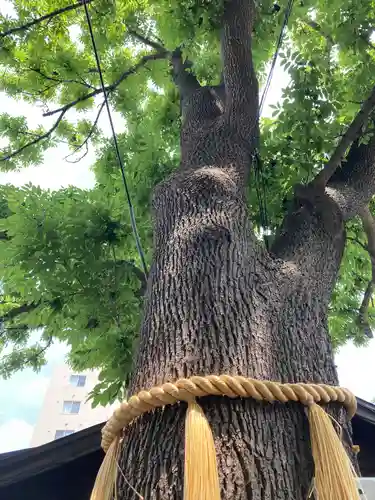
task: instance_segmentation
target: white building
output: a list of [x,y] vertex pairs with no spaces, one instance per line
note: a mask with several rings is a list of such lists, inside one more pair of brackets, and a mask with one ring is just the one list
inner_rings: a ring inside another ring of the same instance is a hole
[[96,384],[98,380],[98,372],[94,371],[74,372],[66,365],[64,364],[58,366],[54,369],[34,431],[31,441],[31,446],[38,446],[107,420],[111,415],[113,411],[113,406],[91,408],[91,401],[87,401],[88,394]]

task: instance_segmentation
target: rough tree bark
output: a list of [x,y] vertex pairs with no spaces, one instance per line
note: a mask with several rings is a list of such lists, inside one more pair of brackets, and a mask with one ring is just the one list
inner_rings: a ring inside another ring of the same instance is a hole
[[[138,356],[131,392],[182,377],[196,375],[228,373],[286,382],[306,382],[338,383],[327,326],[327,309],[345,245],[344,221],[360,212],[375,191],[374,161],[375,139],[367,146],[353,147],[344,166],[335,173],[326,188],[300,189],[269,254],[256,239],[251,227],[245,195],[254,149],[258,140],[258,90],[251,57],[251,33],[255,17],[253,1],[232,0],[226,4],[223,22],[222,50],[225,98],[222,89],[202,88],[182,62],[178,50],[172,57],[175,81],[181,92],[183,119],[181,134],[181,163],[179,169],[156,189],[153,202],[155,223],[154,260],[150,274]],[[201,401],[214,433],[223,500],[305,499],[313,474],[308,428],[303,408],[295,404],[260,404],[254,401],[212,397]],[[182,499],[183,471],[183,441],[185,404],[155,411],[140,418],[127,430],[123,445],[118,490],[120,500],[138,499],[124,478],[146,499]]]

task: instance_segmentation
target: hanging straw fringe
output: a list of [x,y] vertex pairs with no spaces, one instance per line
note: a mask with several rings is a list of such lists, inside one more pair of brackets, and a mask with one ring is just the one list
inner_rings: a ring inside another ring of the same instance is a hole
[[318,500],[360,500],[356,479],[355,471],[345,450],[332,424],[332,421],[327,413],[320,407],[316,404],[312,404],[309,408],[308,416],[310,427],[310,434],[312,451],[315,467],[315,487]]
[[185,424],[185,459],[184,482],[184,500],[220,500],[220,491],[216,455],[213,436],[211,429],[202,409],[195,401],[188,403]]
[[102,430],[102,446],[107,455],[98,474],[91,500],[111,500],[116,475],[119,435],[124,427],[137,417],[156,408],[182,401],[188,402],[185,435],[185,463],[184,500],[220,500],[220,494],[214,442],[211,430],[202,410],[193,398],[209,395],[250,398],[262,401],[287,403],[288,401],[299,402],[309,407],[309,417],[313,456],[315,465],[315,489],[319,500],[360,500],[356,486],[355,475],[342,444],[333,427],[329,416],[316,403],[340,402],[346,407],[349,419],[356,413],[356,400],[354,395],[346,389],[322,384],[283,384],[276,382],[264,381],[238,376],[220,375],[222,376],[209,375],[204,377],[195,376],[188,379],[180,379],[174,383],[166,383],[159,387],[155,387],[147,391],[142,391],[121,404]]
[[90,500],[112,500],[117,478],[117,464],[120,448],[120,437],[117,435],[111,444],[105,456],[97,475],[91,495]]

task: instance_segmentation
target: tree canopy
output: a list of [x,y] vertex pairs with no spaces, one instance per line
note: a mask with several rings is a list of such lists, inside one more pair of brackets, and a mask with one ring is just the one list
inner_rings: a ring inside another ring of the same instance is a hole
[[[41,368],[49,345],[58,339],[70,345],[69,361],[75,369],[101,368],[100,382],[93,393],[95,403],[105,403],[117,397],[131,371],[141,314],[145,279],[133,235],[129,212],[113,142],[97,127],[106,109],[82,3],[52,0],[11,0],[8,14],[0,14],[0,40],[1,90],[17,101],[35,104],[35,112],[45,116],[45,127],[30,128],[20,106],[12,116],[0,112],[0,169],[7,172],[41,164],[46,150],[64,142],[71,149],[70,161],[79,161],[88,148],[96,148],[97,159],[93,167],[97,185],[89,191],[73,187],[50,192],[31,185],[22,187],[0,186],[0,253],[2,285],[0,347],[4,350],[0,363],[0,375],[7,377],[23,367]],[[93,0],[88,2],[108,96],[112,109],[120,113],[126,130],[117,136],[148,266],[152,258],[151,192],[179,163],[180,100],[175,82],[182,67],[203,85],[220,85],[221,75],[219,20],[224,2],[205,0]],[[272,239],[286,211],[296,185],[312,180],[329,158],[372,90],[375,71],[375,44],[374,40],[375,2],[368,0],[297,0],[294,4],[279,56],[280,67],[273,76],[277,81],[280,70],[287,73],[290,81],[279,102],[273,106],[272,116],[261,119],[258,175],[249,188],[249,205],[256,230]],[[336,347],[350,339],[364,344],[375,324],[375,310],[372,300],[371,252],[360,219],[347,223],[347,246],[330,309],[330,333]],[[258,1],[259,20],[255,28],[253,55],[260,83],[265,83],[288,2]],[[264,226],[259,208],[259,188],[266,199],[268,228]],[[363,127],[362,141],[367,141],[373,133],[375,122],[369,120]]]

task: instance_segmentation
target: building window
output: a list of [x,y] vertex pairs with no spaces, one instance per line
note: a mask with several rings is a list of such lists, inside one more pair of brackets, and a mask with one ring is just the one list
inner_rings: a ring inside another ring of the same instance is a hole
[[70,430],[66,429],[67,430],[56,430],[55,435],[55,440],[69,435],[74,433],[74,430]]
[[80,409],[80,402],[78,401],[64,401],[63,404],[63,413],[70,414],[78,414]]
[[71,375],[70,378],[70,384],[77,387],[84,387],[86,383],[86,376],[84,375]]

